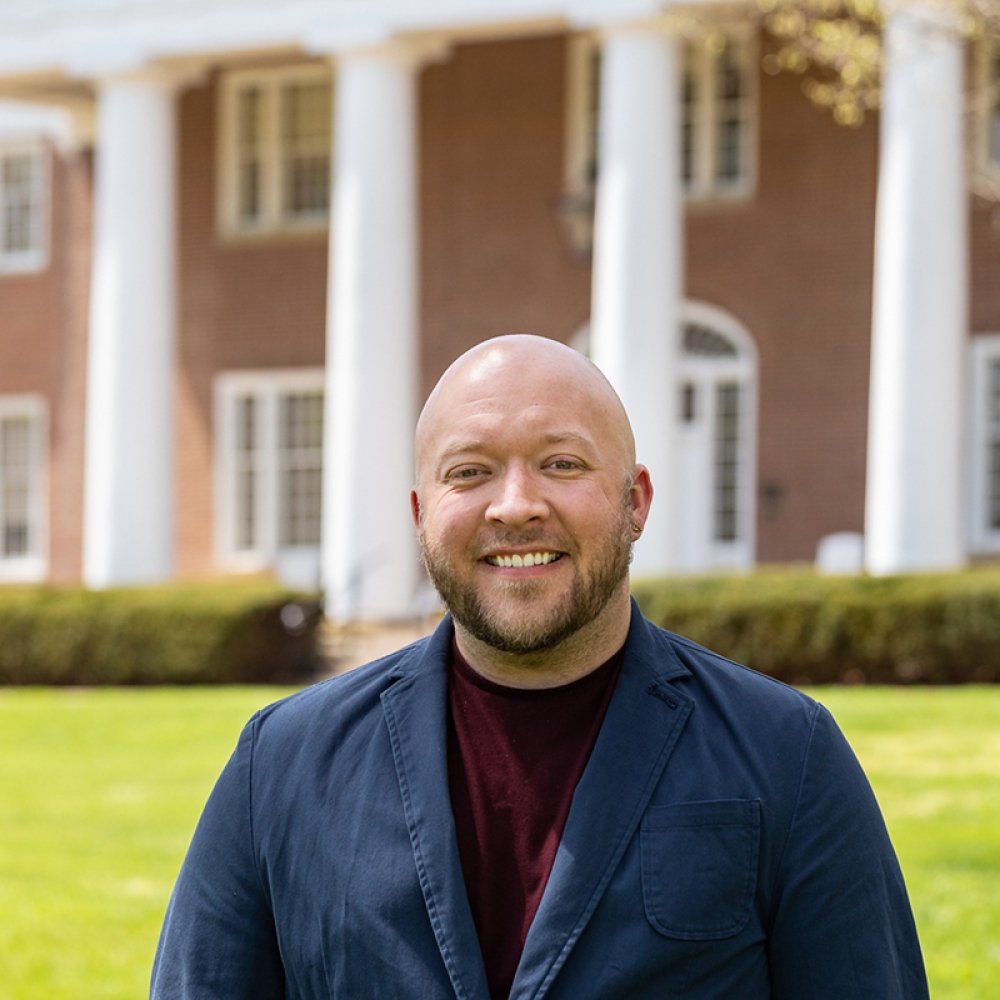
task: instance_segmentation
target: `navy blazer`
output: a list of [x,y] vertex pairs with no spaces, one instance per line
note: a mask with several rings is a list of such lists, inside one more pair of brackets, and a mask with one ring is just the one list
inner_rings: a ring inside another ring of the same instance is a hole
[[[649,624],[634,606],[622,672],[593,752],[576,791],[549,882],[527,938],[510,997],[558,1000],[722,1000],[921,1000],[928,992],[904,882],[873,794],[851,750],[827,711],[803,694]],[[313,686],[261,711],[248,723],[204,810],[169,904],[153,970],[151,996],[157,1000],[394,1000],[487,1000],[488,989],[456,846],[446,770],[446,685],[452,626],[447,618],[431,637],[357,670]]]

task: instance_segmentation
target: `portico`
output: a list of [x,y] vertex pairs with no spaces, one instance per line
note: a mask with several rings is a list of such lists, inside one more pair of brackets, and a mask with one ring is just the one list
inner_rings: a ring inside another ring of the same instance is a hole
[[[437,3],[358,12],[357,6],[311,2],[246,6],[231,0],[174,7],[168,19],[122,4],[123,18],[102,28],[66,17],[33,50],[12,34],[0,42],[1,87],[43,65],[91,89],[96,109],[93,252],[88,346],[83,577],[94,587],[169,579],[176,571],[177,440],[175,419],[177,324],[177,98],[208,66],[244,65],[250,58],[330,60],[335,78],[325,341],[322,542],[312,557],[333,619],[408,619],[418,602],[421,576],[405,498],[412,480],[412,427],[420,402],[422,221],[419,217],[420,69],[461,41],[561,32],[590,32],[600,46],[599,146],[591,285],[591,354],[618,390],[633,418],[641,460],[657,471],[655,504],[634,564],[639,575],[666,574],[681,567],[678,436],[681,328],[685,298],[685,199],[681,178],[682,38],[659,2],[597,0],[496,5]],[[959,566],[965,558],[961,401],[968,279],[961,42],[907,3],[890,19],[875,251],[866,519],[867,569],[876,573]],[[100,33],[86,65],[76,54]]]

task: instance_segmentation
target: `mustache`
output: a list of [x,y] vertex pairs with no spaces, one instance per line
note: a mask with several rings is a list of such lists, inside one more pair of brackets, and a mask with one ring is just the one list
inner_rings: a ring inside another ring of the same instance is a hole
[[552,537],[543,531],[525,531],[523,532],[494,532],[488,535],[477,539],[474,546],[474,550],[478,558],[500,550],[515,549],[522,549],[526,547],[532,547],[539,550],[559,552],[568,552],[570,548],[565,539]]

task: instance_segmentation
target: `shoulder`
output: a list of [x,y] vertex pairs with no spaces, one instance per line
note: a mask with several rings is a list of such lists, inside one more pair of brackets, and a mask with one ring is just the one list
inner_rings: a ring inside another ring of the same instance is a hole
[[734,661],[685,637],[660,630],[674,646],[681,660],[701,684],[733,693],[741,698],[749,698],[755,704],[783,705],[813,711],[817,705],[816,701],[802,691],[764,673],[752,666]]
[[630,636],[629,651],[645,661],[676,694],[693,702],[694,716],[705,722],[716,722],[726,727],[733,725],[746,732],[769,733],[776,738],[793,736],[797,739],[808,739],[817,719],[826,714],[824,709],[810,696],[749,666],[738,663],[691,640],[661,628],[643,618]]
[[812,776],[819,776],[818,788],[835,795],[841,808],[850,802],[856,809],[870,809],[870,792],[853,752],[830,713],[811,696],[684,638],[646,623],[645,648],[647,660],[656,660],[666,672],[658,683],[669,686],[673,698],[687,709],[686,721],[675,751],[674,782],[682,781],[678,774],[695,775],[691,794],[706,798],[757,798],[763,803],[769,815],[779,817],[776,829],[788,829],[796,803],[813,792]]
[[440,642],[435,635],[417,641],[397,651],[343,674],[326,679],[271,704],[257,712],[245,728],[254,746],[254,754],[280,758],[299,752],[314,753],[355,738],[364,739],[373,727],[382,725],[381,697],[384,693],[408,675],[438,668]]

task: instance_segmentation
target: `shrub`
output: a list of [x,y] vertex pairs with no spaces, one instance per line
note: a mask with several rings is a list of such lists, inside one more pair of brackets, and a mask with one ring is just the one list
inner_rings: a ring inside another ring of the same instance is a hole
[[314,675],[320,663],[316,637],[319,614],[317,602],[267,584],[227,583],[159,586],[97,591],[50,587],[0,589],[0,684],[102,685],[109,684],[295,683]]
[[923,574],[892,577],[823,577],[805,570],[763,570],[748,576],[675,578],[634,582],[632,591],[646,615],[661,626],[688,637],[735,660],[790,683],[874,682],[931,684],[1000,681],[1000,570],[980,569],[958,573]]

